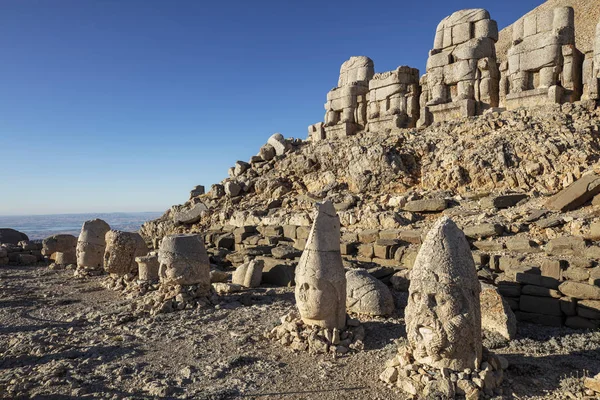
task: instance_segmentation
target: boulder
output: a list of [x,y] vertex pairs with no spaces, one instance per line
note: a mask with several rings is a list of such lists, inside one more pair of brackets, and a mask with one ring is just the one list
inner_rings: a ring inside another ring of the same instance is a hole
[[105,236],[106,246],[104,256],[104,269],[109,273],[119,275],[125,275],[131,273],[138,275],[138,267],[135,258],[139,256],[145,256],[148,252],[148,248],[143,238],[138,233],[130,232],[126,232],[115,230],[109,230]]
[[250,288],[258,287],[260,285],[262,278],[262,274],[264,266],[264,262],[261,260],[257,260],[255,259],[238,267],[233,273],[232,278],[232,283],[238,285]]
[[210,287],[210,262],[201,236],[192,234],[177,234],[165,236],[160,245],[158,257],[159,265],[159,277],[161,284],[170,285],[198,285],[207,295]]
[[21,241],[30,241],[27,235],[23,233],[13,229],[9,228],[0,228],[0,244],[4,243],[8,243],[16,245]]
[[224,184],[224,189],[226,194],[230,197],[235,197],[239,195],[242,189],[240,185],[236,182],[229,181]]
[[377,316],[386,316],[391,314],[394,310],[394,302],[393,297],[388,287],[379,280],[370,275],[366,270],[354,269],[346,272],[347,289],[346,303],[347,311],[362,314]]
[[600,176],[594,173],[592,173],[582,177],[555,195],[547,202],[547,206],[549,209],[563,212],[574,210],[581,206],[591,199],[596,195],[600,193]]
[[567,296],[579,299],[588,300],[600,300],[600,287],[594,285],[590,285],[585,283],[575,282],[568,282],[568,281],[561,284],[558,288],[560,292]]
[[514,339],[517,331],[517,320],[507,301],[503,299],[497,289],[489,285],[484,285],[480,294],[482,325],[482,329],[496,333],[502,336],[508,340]]

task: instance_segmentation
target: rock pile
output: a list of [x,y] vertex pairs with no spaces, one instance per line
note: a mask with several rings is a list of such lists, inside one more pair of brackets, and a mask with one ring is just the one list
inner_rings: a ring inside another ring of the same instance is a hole
[[312,354],[326,354],[330,353],[336,355],[346,354],[351,350],[363,350],[364,344],[365,330],[358,320],[349,318],[343,324],[348,328],[343,330],[326,328],[315,325],[309,325],[305,323],[298,313],[294,311],[286,315],[281,318],[281,324],[277,326],[265,334],[268,339],[276,341],[294,351],[307,351]]
[[16,241],[16,239],[28,238],[25,234],[8,228],[0,229],[0,266],[7,265],[33,265],[45,259],[41,251],[42,249],[42,243],[33,241],[26,239]]
[[43,245],[42,254],[52,261],[50,268],[53,269],[63,269],[69,266],[74,267],[77,263],[76,249],[77,243],[77,239],[75,236],[66,234],[60,234],[51,236],[43,240],[42,245]]

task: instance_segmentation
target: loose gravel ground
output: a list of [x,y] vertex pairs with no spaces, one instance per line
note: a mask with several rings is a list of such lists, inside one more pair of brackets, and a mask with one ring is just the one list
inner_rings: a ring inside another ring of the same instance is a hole
[[[240,294],[221,296],[217,306],[158,315],[154,317],[136,315],[130,311],[133,301],[102,287],[103,277],[75,279],[70,271],[54,271],[39,267],[0,267],[0,398],[72,399],[77,398],[143,399],[158,398],[231,399],[404,399],[401,393],[384,385],[378,378],[385,361],[393,356],[396,348],[394,341],[405,335],[402,311],[406,295],[395,292],[399,313],[388,319],[361,319],[366,329],[365,350],[337,358],[295,353],[263,337],[263,333],[275,326],[280,317],[294,308],[293,290],[289,288],[261,288]],[[600,332],[587,332],[523,324],[519,327],[518,339],[508,344],[486,339],[488,346],[497,347],[494,351],[505,355],[511,363],[503,389],[506,398],[576,398],[581,389],[581,376],[600,373]]]

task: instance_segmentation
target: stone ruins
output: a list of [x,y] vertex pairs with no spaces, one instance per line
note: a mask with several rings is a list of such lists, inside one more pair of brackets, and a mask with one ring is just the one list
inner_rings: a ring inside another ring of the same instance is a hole
[[583,57],[581,53],[575,46],[574,10],[570,7],[560,7],[548,12],[544,12],[524,17],[517,21],[513,28],[513,44],[508,53],[508,61],[502,68],[503,80],[501,94],[501,105],[509,109],[538,105],[546,103],[555,103],[560,104],[580,100],[582,92],[582,69]]
[[446,18],[439,24],[435,34],[434,47],[430,52],[427,64],[427,71],[421,81],[422,85],[420,126],[426,126],[436,122],[461,117],[480,115],[488,108],[498,106],[499,71],[496,60],[495,43],[498,39],[498,27],[487,11],[482,9],[472,9],[459,11]]
[[[352,57],[342,65],[337,86],[328,93],[324,121],[310,126],[308,141],[273,134],[248,161],[238,160],[229,169],[227,178],[206,190],[200,185],[193,188],[184,204],[174,205],[159,218],[144,224],[138,233],[114,231],[102,220],[85,221],[78,239],[58,234],[39,243],[14,230],[0,229],[0,265],[16,266],[19,273],[46,259],[56,269],[73,269],[105,273],[103,284],[132,302],[107,316],[91,316],[88,321],[107,320],[113,330],[106,340],[152,340],[166,326],[177,323],[167,338],[174,340],[206,328],[189,343],[194,362],[205,362],[206,372],[194,375],[196,385],[229,374],[250,393],[253,384],[240,379],[266,365],[264,375],[297,362],[295,373],[314,361],[321,376],[337,384],[349,377],[363,383],[380,372],[378,385],[365,382],[371,398],[389,398],[400,389],[403,398],[534,398],[563,392],[565,398],[597,399],[600,389],[600,373],[573,366],[587,362],[600,322],[600,22],[590,39],[576,35],[582,14],[546,1],[546,7],[528,14],[500,32],[490,13],[483,9],[460,10],[443,19],[437,27],[424,74],[408,66],[377,74],[369,57]],[[191,371],[163,380],[183,388]],[[555,361],[564,379],[543,369]],[[349,372],[343,377],[328,375],[334,366]],[[79,336],[86,326],[78,316],[73,318]],[[179,315],[153,319],[156,314],[187,310]],[[558,346],[561,354],[538,356]],[[75,302],[66,304],[64,310],[77,310]],[[320,357],[292,356],[302,351]],[[68,271],[55,271],[46,275],[59,277]],[[337,364],[336,357],[353,357]],[[381,360],[384,351],[392,358]]]
[[66,267],[67,265],[76,264],[77,262],[76,248],[77,244],[77,239],[74,235],[60,234],[51,236],[43,240],[42,254],[52,260],[56,266]]
[[105,234],[106,246],[104,256],[104,268],[106,272],[120,276],[128,274],[132,274],[137,275],[138,269],[136,261],[136,257],[146,255],[148,251],[147,246],[144,240],[138,233],[126,232],[115,230],[110,230]]
[[309,126],[308,135],[314,141],[344,137],[361,131],[382,132],[418,126],[425,127],[434,123],[481,115],[487,110],[491,111],[549,104],[572,103],[581,100],[598,100],[598,77],[600,73],[599,46],[597,37],[594,50],[585,55],[576,48],[574,10],[570,7],[559,7],[525,16],[515,23],[512,30],[512,46],[508,49],[507,60],[499,63],[495,45],[499,37],[497,24],[485,9],[470,9],[458,11],[442,20],[436,29],[433,47],[429,53],[425,74],[419,78],[419,70],[405,66],[385,73],[374,73],[374,62],[366,56],[352,57],[342,64],[338,86],[327,95],[325,122]]

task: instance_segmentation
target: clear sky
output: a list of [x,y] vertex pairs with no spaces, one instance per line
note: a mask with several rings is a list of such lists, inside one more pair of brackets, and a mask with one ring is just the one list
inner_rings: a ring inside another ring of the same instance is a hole
[[488,9],[502,29],[544,1],[540,0],[443,0],[401,1],[309,0],[297,1],[253,0],[1,0],[0,15],[0,215],[130,211],[159,211],[186,201],[191,187],[202,183],[207,189],[227,176],[227,169],[237,160],[248,160],[274,132],[306,139],[308,125],[323,120],[326,93],[336,85],[340,64],[352,55],[366,55],[374,60],[376,73],[391,70],[402,64],[417,67],[422,75],[438,21],[458,9],[479,7]]

